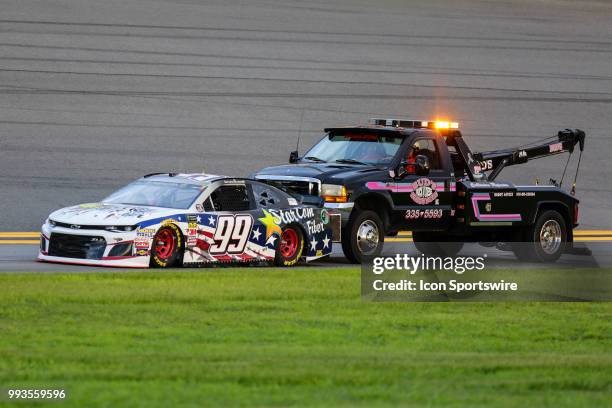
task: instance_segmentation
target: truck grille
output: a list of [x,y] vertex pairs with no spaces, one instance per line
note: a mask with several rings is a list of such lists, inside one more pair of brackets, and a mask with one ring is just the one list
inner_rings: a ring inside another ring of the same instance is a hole
[[260,180],[286,191],[291,194],[307,195],[320,196],[319,187],[319,181],[315,179],[310,180],[306,179],[283,179],[277,178],[271,179],[263,177],[257,179],[261,179]]
[[50,256],[85,259],[101,259],[106,247],[106,242],[104,238],[99,236],[69,235],[71,234],[52,233],[50,238],[48,254]]

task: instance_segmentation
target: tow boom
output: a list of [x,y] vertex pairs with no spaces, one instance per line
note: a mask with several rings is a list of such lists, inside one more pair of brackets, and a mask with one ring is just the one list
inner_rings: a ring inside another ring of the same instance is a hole
[[556,137],[541,140],[528,145],[507,149],[482,152],[473,154],[474,159],[480,162],[481,171],[491,171],[487,178],[490,181],[494,180],[505,167],[525,163],[530,160],[559,154],[567,152],[572,154],[577,144],[579,145],[580,153],[584,150],[585,138],[585,132],[579,129],[566,129],[558,132]]

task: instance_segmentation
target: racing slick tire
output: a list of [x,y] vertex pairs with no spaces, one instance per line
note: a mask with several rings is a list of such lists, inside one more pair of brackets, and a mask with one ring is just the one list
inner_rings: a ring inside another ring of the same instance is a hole
[[150,267],[169,268],[175,266],[180,266],[182,258],[183,246],[183,237],[178,226],[171,224],[167,224],[158,230],[152,241]]
[[282,231],[277,248],[274,262],[276,266],[283,266],[287,267],[296,265],[302,256],[304,244],[304,236],[301,228],[291,225],[284,228]]
[[561,214],[554,210],[546,210],[538,216],[535,223],[524,230],[523,242],[513,248],[515,255],[519,260],[526,261],[535,261],[549,263],[557,261],[565,249],[567,240],[567,226],[565,220]]
[[366,210],[352,214],[344,230],[342,237],[342,247],[345,257],[352,263],[359,263],[366,262],[377,256],[381,253],[384,243],[384,229],[383,224],[379,216],[374,211]]
[[442,234],[438,234],[422,231],[413,231],[412,234],[413,242],[418,251],[427,256],[446,256],[451,257],[455,256],[460,252],[464,245],[464,242],[452,241],[449,238]]

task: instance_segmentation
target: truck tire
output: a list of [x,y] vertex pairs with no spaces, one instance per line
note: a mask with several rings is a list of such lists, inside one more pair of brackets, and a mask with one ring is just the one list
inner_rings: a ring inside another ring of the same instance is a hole
[[[523,241],[516,243],[512,243],[512,250],[515,256],[519,261],[524,262],[532,262],[536,261],[535,254],[531,247],[528,247],[528,242]],[[524,231],[523,236],[527,235],[526,231]]]
[[538,215],[535,223],[524,230],[524,242],[516,246],[513,250],[518,259],[524,261],[553,262],[559,259],[565,248],[567,240],[567,228],[566,223],[562,215],[558,212],[554,210],[547,210]]
[[452,257],[457,255],[463,247],[464,243],[462,242],[451,241],[445,234],[438,234],[421,231],[413,231],[412,236],[414,244],[418,251],[428,256],[448,256]]
[[364,210],[352,214],[342,234],[342,246],[343,252],[347,259],[352,263],[359,263],[366,262],[377,256],[381,253],[384,243],[384,229],[383,224],[379,216],[374,211]]

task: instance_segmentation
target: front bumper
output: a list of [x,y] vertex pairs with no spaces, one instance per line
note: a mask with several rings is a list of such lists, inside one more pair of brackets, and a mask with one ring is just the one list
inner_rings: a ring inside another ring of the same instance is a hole
[[[83,265],[115,267],[145,268],[149,267],[150,258],[148,250],[138,249],[135,244],[137,237],[137,231],[125,232],[114,232],[102,230],[73,229],[45,224],[41,230],[41,242],[40,249],[37,259],[41,261]],[[85,247],[61,248],[64,243],[52,246],[51,240],[60,238],[83,242],[87,242],[88,237],[96,237],[96,248],[90,248],[91,242]],[[127,252],[122,250],[120,254],[112,250],[116,248],[121,249],[128,248]]]
[[328,203],[324,203],[324,207],[329,210],[332,224],[333,242],[341,242],[341,230],[345,227],[348,222],[351,213],[354,206],[354,202],[342,203]]
[[149,257],[132,257],[124,259],[91,260],[87,259],[81,259],[61,257],[56,257],[45,255],[40,252],[37,258],[39,261],[75,265],[109,267],[130,268],[149,268]]

